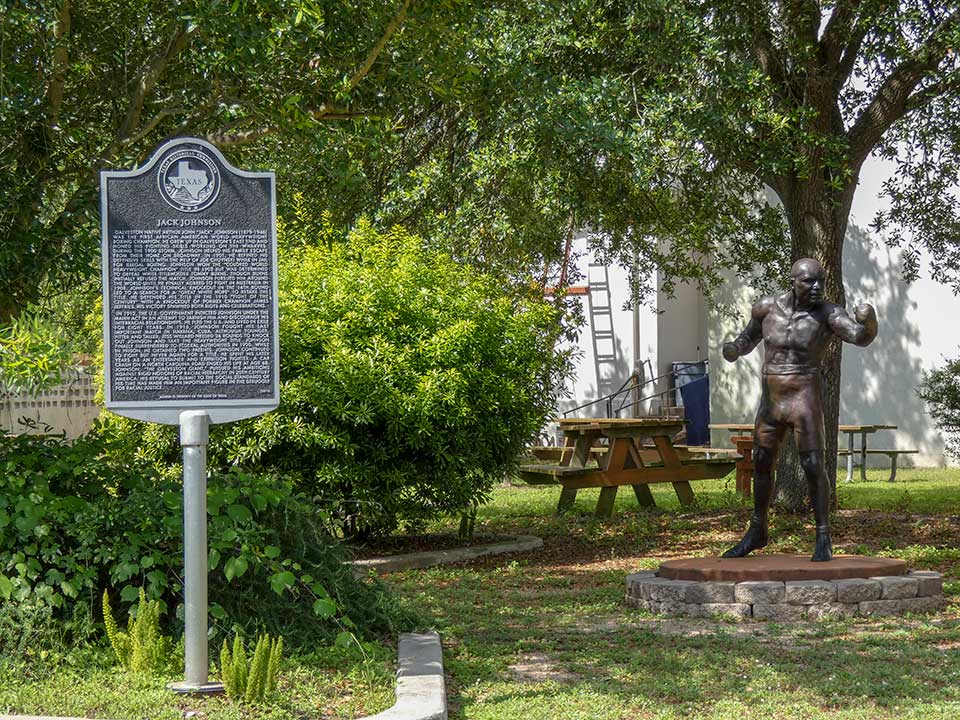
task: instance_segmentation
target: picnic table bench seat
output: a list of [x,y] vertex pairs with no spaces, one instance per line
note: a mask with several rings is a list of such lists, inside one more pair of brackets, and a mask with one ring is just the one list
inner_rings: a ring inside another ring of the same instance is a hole
[[[573,452],[573,446],[532,446],[526,451],[531,455],[541,460],[558,463],[569,462]],[[605,446],[596,446],[590,449],[590,459],[599,463],[604,455],[609,449]]]
[[[899,455],[916,454],[920,451],[916,449],[895,449],[873,448],[868,448],[864,450],[854,450],[852,454],[857,455],[864,453],[868,455],[885,455],[891,460],[891,467],[888,482],[894,482],[896,477]],[[852,455],[850,450],[846,449],[838,450],[838,455],[843,456]]]
[[[740,456],[733,451],[670,445],[668,437],[661,436],[653,439],[653,447],[646,447],[635,442],[632,451],[634,459],[627,459],[623,444],[617,454],[621,456],[618,462],[610,464],[610,447],[596,446],[591,448],[581,464],[572,464],[574,447],[541,446],[528,449],[528,453],[538,458],[555,460],[557,464],[522,464],[519,469],[519,478],[531,485],[562,485],[562,490],[557,512],[561,512],[573,505],[578,489],[600,488],[601,494],[595,515],[599,518],[610,517],[618,486],[630,485],[642,507],[655,505],[648,484],[671,482],[682,505],[687,506],[694,502],[693,492],[689,484],[691,480],[722,478],[731,471]],[[596,466],[587,466],[594,461]]]

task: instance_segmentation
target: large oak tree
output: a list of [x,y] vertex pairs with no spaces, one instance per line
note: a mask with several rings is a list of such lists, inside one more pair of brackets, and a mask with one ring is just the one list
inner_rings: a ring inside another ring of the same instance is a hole
[[[510,259],[559,261],[566,235],[575,227],[592,227],[598,249],[642,270],[657,266],[669,278],[690,276],[708,289],[726,265],[745,278],[765,269],[783,277],[792,259],[813,255],[827,268],[827,297],[841,304],[846,300],[840,272],[851,204],[865,160],[872,154],[897,159],[898,172],[885,186],[892,205],[875,220],[892,242],[913,241],[906,251],[906,272],[916,273],[918,246],[932,251],[934,275],[960,288],[960,221],[956,195],[960,122],[960,13],[957,3],[920,0],[679,0],[672,2],[613,0],[545,0],[520,10],[511,4],[487,3],[475,20],[486,28],[471,50],[484,72],[429,120],[404,136],[417,167],[398,183],[385,206],[398,216],[452,230],[466,255],[490,256],[498,245],[511,247]],[[835,343],[825,361],[827,438],[831,476],[835,459],[841,348]],[[780,474],[789,490],[786,505],[799,509],[804,493],[802,483],[793,482],[796,455],[785,451]]]

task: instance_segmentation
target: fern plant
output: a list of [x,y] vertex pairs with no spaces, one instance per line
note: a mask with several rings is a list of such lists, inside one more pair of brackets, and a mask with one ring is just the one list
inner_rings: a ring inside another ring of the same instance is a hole
[[126,631],[120,630],[115,620],[110,606],[108,592],[104,591],[102,600],[104,621],[109,642],[118,660],[124,668],[131,672],[148,674],[160,672],[168,665],[173,645],[170,638],[161,634],[159,622],[161,602],[148,600],[142,587],[139,592],[139,601],[135,617],[131,613]]
[[260,703],[270,698],[275,691],[278,672],[283,650],[283,640],[282,636],[272,640],[267,633],[259,637],[249,660],[243,641],[239,636],[235,636],[232,646],[224,639],[220,655],[221,676],[225,691],[229,698],[249,704]]

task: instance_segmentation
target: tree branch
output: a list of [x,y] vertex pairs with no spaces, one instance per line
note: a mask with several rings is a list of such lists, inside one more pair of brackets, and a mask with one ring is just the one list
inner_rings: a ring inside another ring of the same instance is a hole
[[348,90],[352,92],[366,76],[378,57],[386,46],[389,40],[403,22],[406,16],[407,12],[412,0],[405,0],[400,9],[388,25],[377,42],[368,54],[364,62],[356,72],[352,75],[348,84]]
[[131,97],[130,102],[126,116],[117,133],[117,142],[122,143],[134,133],[139,123],[144,103],[160,76],[174,58],[190,41],[198,29],[197,25],[186,27],[181,27],[177,29],[162,51],[158,52],[143,71]]
[[855,14],[862,0],[838,0],[836,5],[828,20],[820,39],[819,45],[824,67],[831,73],[835,73],[839,69],[842,59],[850,47],[851,41],[855,39],[853,32],[855,25]]
[[866,24],[858,23],[851,32],[850,37],[841,57],[838,62],[835,74],[835,80],[834,87],[838,90],[847,82],[852,74],[859,56],[860,50],[867,34],[867,28]]
[[821,12],[818,0],[784,0],[783,5],[784,9],[783,18],[785,23],[794,36],[807,45],[815,46],[817,42],[817,34],[821,19]]
[[[348,82],[348,90],[353,91],[364,79],[391,38],[403,22],[412,0],[404,0],[403,4],[369,52],[361,66],[355,71]],[[208,134],[205,138],[211,143],[226,147],[251,143],[280,131],[280,126],[273,124],[235,133],[231,132],[216,132]],[[352,111],[323,104],[317,108],[306,112],[313,121],[320,122],[349,119],[368,116],[367,111]]]
[[765,3],[758,3],[749,14],[748,20],[752,35],[751,45],[754,55],[764,74],[778,85],[787,86],[788,82],[781,57],[774,46],[771,28],[770,16]]
[[212,144],[222,147],[228,147],[249,144],[279,131],[279,126],[275,125],[270,125],[243,131],[231,132],[216,132],[205,134],[205,139]]
[[71,29],[71,9],[70,0],[63,0],[59,11],[54,33],[54,39],[55,43],[52,75],[48,89],[47,100],[49,115],[49,125],[51,129],[58,127],[64,94],[65,77],[69,59],[66,40],[65,39]]
[[[250,144],[270,135],[280,132],[282,126],[275,124],[235,132],[226,130],[216,131],[205,135],[205,140],[221,147],[226,147]],[[364,111],[352,111],[328,109],[323,105],[323,109],[308,112],[312,119],[318,122],[335,121],[367,117],[368,113]]]
[[917,85],[935,70],[950,50],[948,32],[960,22],[960,8],[946,18],[928,36],[912,56],[904,60],[893,69],[849,131],[850,160],[853,167],[858,167],[892,124],[901,118],[911,109],[910,100]]
[[156,128],[158,124],[168,117],[184,112],[185,108],[179,107],[175,108],[164,109],[155,114],[149,121],[139,128],[135,134],[129,136],[122,140],[121,145],[124,147],[137,143],[145,137]]

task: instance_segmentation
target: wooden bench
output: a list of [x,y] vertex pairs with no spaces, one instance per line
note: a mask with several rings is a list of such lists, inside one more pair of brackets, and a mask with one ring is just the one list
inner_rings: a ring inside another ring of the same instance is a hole
[[[920,451],[916,449],[875,449],[869,448],[864,451],[854,450],[852,455],[860,455],[862,451],[869,455],[884,455],[890,458],[891,464],[890,475],[888,481],[893,483],[896,477],[899,455],[916,454]],[[838,450],[838,456],[847,456],[851,455],[851,450]]]
[[690,459],[701,457],[707,459],[721,459],[737,461],[742,457],[735,448],[716,448],[708,446],[695,446],[675,445],[674,448],[677,449],[682,459],[684,453],[688,454]]
[[562,513],[573,505],[579,489],[600,488],[601,492],[595,513],[597,519],[610,518],[618,487],[626,485],[631,486],[639,504],[644,507],[656,506],[647,484],[671,482],[682,506],[690,506],[696,501],[688,481],[723,478],[734,468],[739,456],[732,452],[722,451],[713,456],[715,449],[692,450],[683,446],[672,447],[679,462],[664,462],[658,448],[645,449],[636,453],[641,465],[616,470],[599,467],[581,467],[554,464],[522,465],[519,471],[519,478],[531,485],[561,485],[562,489],[557,511]]
[[[573,446],[532,446],[527,449],[528,454],[538,459],[553,463],[568,464],[572,458],[573,450]],[[590,454],[589,459],[598,463],[598,465],[602,463],[602,458],[609,449],[604,446],[597,446],[590,449]]]

